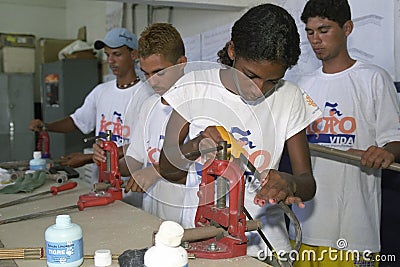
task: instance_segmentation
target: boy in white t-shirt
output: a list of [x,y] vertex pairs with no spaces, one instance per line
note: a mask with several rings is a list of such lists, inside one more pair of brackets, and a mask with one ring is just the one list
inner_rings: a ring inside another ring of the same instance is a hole
[[[299,267],[320,266],[375,266],[375,260],[380,250],[381,182],[381,168],[387,168],[393,161],[400,160],[400,137],[399,106],[393,81],[385,70],[377,66],[357,61],[350,57],[347,47],[347,39],[353,29],[350,8],[347,0],[309,0],[306,5],[301,17],[306,26],[307,37],[318,59],[322,60],[322,67],[311,74],[300,79],[299,84],[312,98],[323,112],[323,116],[307,127],[307,135],[309,142],[342,150],[347,150],[361,155],[361,166],[317,156],[312,157],[313,170],[317,185],[316,196],[302,209],[294,208],[302,227],[303,235],[302,251],[315,254],[318,262],[303,257],[294,265]],[[330,257],[327,251],[335,251],[330,254],[337,257]],[[340,257],[340,255],[350,255],[351,257]],[[350,251],[355,253],[345,254]]]
[[[125,192],[144,192],[142,209],[165,220],[172,220],[180,223],[181,207],[183,200],[183,186],[165,181],[157,174],[159,153],[162,148],[166,124],[172,111],[171,107],[160,97],[183,75],[184,65],[187,60],[185,56],[185,51],[183,41],[179,33],[170,23],[155,23],[150,25],[140,35],[138,52],[141,69],[147,79],[147,83],[151,86],[156,93],[144,102],[141,109],[138,122],[131,136],[132,142],[125,151],[125,156],[120,162],[120,169],[122,174],[131,176],[125,187]],[[100,161],[106,160],[100,146],[96,144],[94,148],[94,161]],[[126,114],[127,118],[133,114]]]
[[[106,133],[107,130],[112,130],[112,139],[120,149],[120,155],[123,155],[122,145],[130,143],[130,135],[134,126],[131,122],[129,125],[125,124],[125,111],[128,105],[134,106],[133,113],[138,114],[143,101],[153,94],[152,90],[141,82],[135,71],[135,62],[137,58],[137,49],[138,47],[136,35],[124,28],[114,28],[108,32],[102,40],[97,40],[94,45],[96,49],[104,49],[104,52],[107,56],[107,62],[116,79],[97,85],[88,95],[85,99],[84,104],[80,107],[72,114],[60,120],[48,123],[44,123],[38,119],[31,121],[29,128],[34,131],[40,131],[45,124],[47,131],[53,132],[66,133],[78,130],[85,134],[87,134],[95,130],[95,135],[99,136]],[[92,162],[92,154],[83,154],[83,152],[77,152],[65,157],[65,162],[61,163],[73,167],[79,167]]]

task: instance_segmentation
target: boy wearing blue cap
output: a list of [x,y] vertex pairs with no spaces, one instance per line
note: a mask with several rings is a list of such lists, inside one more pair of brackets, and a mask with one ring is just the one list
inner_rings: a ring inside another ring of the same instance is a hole
[[[162,99],[162,95],[184,74],[184,70],[187,60],[183,41],[181,36],[175,27],[167,23],[153,23],[145,28],[139,39],[138,55],[141,69],[149,84],[156,93],[144,102],[131,138],[132,142],[125,151],[125,158],[120,160],[120,174],[132,176],[125,186],[125,193],[136,194],[144,191],[142,206],[144,210],[164,220],[169,220],[180,222],[181,208],[184,195],[184,186],[166,181],[159,176],[156,170],[158,165],[158,156],[163,144],[163,140],[165,133],[165,126],[172,111],[171,107]],[[106,161],[105,153],[102,149],[102,143],[99,142],[93,145],[94,151],[93,160],[98,163]]]
[[[125,110],[129,103],[133,108],[131,112],[138,113],[142,102],[152,94],[152,90],[141,82],[135,71],[135,62],[137,58],[137,51],[138,45],[136,35],[124,28],[114,28],[108,32],[102,40],[97,40],[94,44],[95,49],[103,49],[107,57],[107,62],[116,79],[97,85],[88,95],[85,99],[84,104],[80,107],[72,114],[60,120],[53,122],[44,124],[41,120],[33,120],[30,124],[30,129],[34,131],[38,131],[45,125],[48,131],[66,133],[78,130],[85,134],[87,134],[94,130],[97,136],[105,134],[107,130],[112,130],[112,139],[120,148],[120,155],[123,156],[122,145],[129,144],[132,128],[136,124],[133,122],[125,123]],[[92,162],[92,154],[85,154],[78,152],[67,156],[64,164],[74,167],[79,167]]]

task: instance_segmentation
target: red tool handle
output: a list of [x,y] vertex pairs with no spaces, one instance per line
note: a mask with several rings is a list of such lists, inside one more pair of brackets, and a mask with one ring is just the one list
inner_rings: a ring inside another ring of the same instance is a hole
[[54,195],[57,195],[58,192],[60,192],[75,188],[77,186],[77,182],[69,182],[59,186],[53,186],[50,188],[50,192]]
[[108,197],[99,197],[99,198],[86,201],[79,200],[77,204],[78,206],[79,211],[81,211],[85,208],[87,207],[102,206],[107,205],[115,201],[113,200],[115,199]]

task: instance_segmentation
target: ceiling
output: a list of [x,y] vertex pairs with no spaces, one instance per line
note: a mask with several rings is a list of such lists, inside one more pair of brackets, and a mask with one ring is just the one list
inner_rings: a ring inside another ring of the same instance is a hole
[[217,0],[219,1],[211,0],[97,0],[100,1],[123,2],[127,3],[142,4],[150,5],[155,6],[170,6],[186,8],[208,9],[213,10],[237,11],[247,7],[252,4],[257,2],[254,0]]
[[15,5],[34,6],[51,7],[54,8],[65,8],[66,6],[66,0],[0,0],[0,4],[10,4]]

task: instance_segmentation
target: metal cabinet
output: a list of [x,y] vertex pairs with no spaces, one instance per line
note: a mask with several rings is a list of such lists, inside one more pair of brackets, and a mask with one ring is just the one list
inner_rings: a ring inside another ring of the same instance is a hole
[[27,160],[32,158],[32,154],[35,146],[34,141],[35,137],[34,133],[29,130],[29,123],[33,118],[34,111],[33,90],[34,78],[32,74],[8,74],[0,73],[0,150],[0,162],[5,161]]
[[[43,112],[43,121],[48,122],[52,122],[63,118],[73,113],[76,109],[82,105],[86,96],[99,82],[98,65],[96,59],[66,59],[58,61],[42,64],[41,79],[42,108]],[[85,144],[83,141],[84,135],[78,131],[66,134],[62,133],[49,133],[50,139],[50,152],[53,159],[75,152],[82,152],[85,147],[91,147],[91,144]]]

